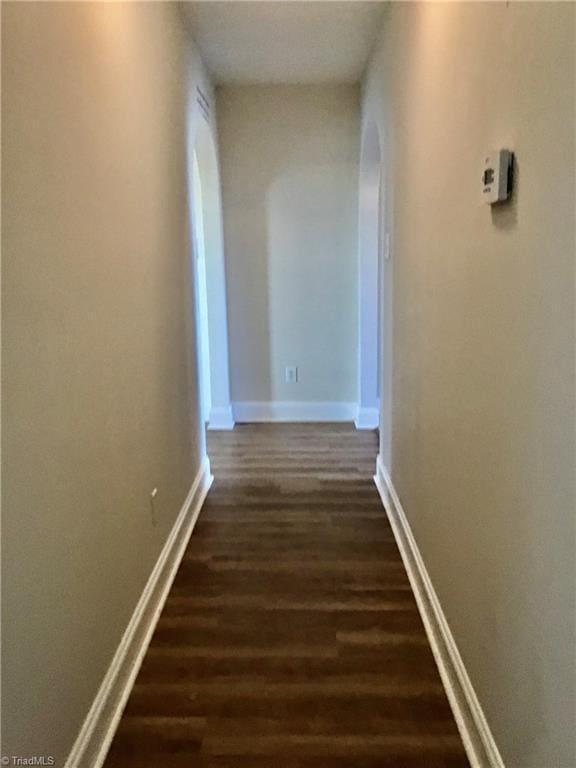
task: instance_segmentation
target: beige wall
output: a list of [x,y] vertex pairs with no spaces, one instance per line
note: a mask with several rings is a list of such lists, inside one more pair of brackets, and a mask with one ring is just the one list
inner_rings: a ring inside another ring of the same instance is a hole
[[[575,257],[574,120],[575,96],[575,6],[570,3],[395,3],[388,10],[382,39],[370,67],[363,100],[364,126],[377,119],[384,138],[387,180],[387,223],[392,239],[393,299],[393,365],[392,476],[468,670],[508,768],[570,768],[576,764],[574,745],[575,689],[575,500],[574,261]],[[481,168],[485,151],[506,146],[518,155],[517,191],[511,204],[496,209],[479,203]]]
[[[187,42],[174,4],[56,3],[2,3],[3,320],[3,754],[53,754],[62,765],[92,701],[148,577],[199,468],[200,444],[197,425],[196,384],[190,281],[186,171],[187,91],[201,75],[198,59],[186,55]],[[151,517],[150,491],[157,486],[156,522]]]
[[[228,281],[232,400],[237,401],[356,401],[357,354],[357,169],[359,149],[359,92],[356,86],[274,86],[220,87],[217,91],[223,194],[225,246]],[[298,365],[300,378],[297,385],[285,383],[285,365]]]

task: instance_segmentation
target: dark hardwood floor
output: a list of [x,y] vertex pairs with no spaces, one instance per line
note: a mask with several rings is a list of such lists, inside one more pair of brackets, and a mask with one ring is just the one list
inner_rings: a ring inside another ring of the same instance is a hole
[[107,758],[106,768],[465,768],[468,764],[395,542],[372,479],[377,448],[376,433],[355,431],[351,425],[238,425],[233,432],[209,433],[209,452],[216,479],[203,508]]

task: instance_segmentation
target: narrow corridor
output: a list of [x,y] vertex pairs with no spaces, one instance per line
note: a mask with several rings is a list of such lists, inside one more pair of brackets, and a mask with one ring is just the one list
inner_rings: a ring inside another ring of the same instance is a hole
[[199,766],[242,768],[463,768],[468,764],[394,539],[372,479],[377,443],[376,433],[356,431],[350,424],[237,425],[233,432],[209,433],[209,453],[216,478],[191,539],[108,756],[106,768],[192,768]]

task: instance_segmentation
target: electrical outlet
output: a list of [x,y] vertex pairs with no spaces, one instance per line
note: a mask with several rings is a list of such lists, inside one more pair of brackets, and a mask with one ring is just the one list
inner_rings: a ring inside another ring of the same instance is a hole
[[298,370],[297,366],[286,366],[285,371],[285,382],[289,384],[294,384],[298,382]]
[[155,502],[158,492],[157,486],[151,491],[150,496],[151,517],[152,525],[155,527],[157,523],[156,517]]

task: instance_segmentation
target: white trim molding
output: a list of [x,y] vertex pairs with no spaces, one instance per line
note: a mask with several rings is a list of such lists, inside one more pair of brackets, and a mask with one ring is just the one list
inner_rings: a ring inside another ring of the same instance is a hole
[[357,407],[355,403],[338,402],[334,401],[322,402],[311,401],[305,402],[297,402],[277,401],[263,402],[246,401],[232,403],[235,422],[353,422],[357,413]]
[[161,612],[204,501],[213,480],[207,456],[203,462],[138,602],[123,636],[65,764],[65,768],[100,768],[103,764],[124,708]]
[[375,407],[373,408],[366,408],[358,406],[357,413],[355,420],[356,429],[361,430],[373,430],[379,428],[379,409]]
[[235,425],[234,417],[231,404],[227,406],[215,407],[210,408],[209,419],[207,427],[210,430],[233,430]]
[[408,575],[437,665],[472,768],[505,768],[504,764],[462,659],[404,511],[389,474],[378,455],[374,479],[388,517]]

